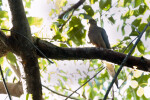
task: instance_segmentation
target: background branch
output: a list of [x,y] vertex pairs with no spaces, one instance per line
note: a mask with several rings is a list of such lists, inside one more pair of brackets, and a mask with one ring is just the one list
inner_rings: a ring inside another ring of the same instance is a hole
[[[6,83],[11,96],[13,96],[20,97],[23,93],[22,83],[21,82],[15,83],[7,83],[9,82]],[[2,81],[0,81],[0,94],[6,94],[6,90],[5,89]]]
[[72,11],[70,10],[75,10],[85,2],[85,0],[81,0],[69,8],[60,15],[59,16],[58,18],[60,19],[64,18],[63,17],[66,13]]
[[[44,85],[42,85],[42,86],[53,93],[54,93],[60,96],[67,97],[67,96],[57,92],[52,90],[52,89],[49,88]],[[71,99],[78,100],[80,100],[74,97],[69,97]]]

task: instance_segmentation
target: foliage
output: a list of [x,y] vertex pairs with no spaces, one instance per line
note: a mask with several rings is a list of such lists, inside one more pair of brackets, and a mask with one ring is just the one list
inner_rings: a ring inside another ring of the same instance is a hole
[[[52,4],[56,7],[50,9],[48,19],[49,17],[47,28],[48,26],[48,31],[45,31],[44,23],[45,19],[38,16],[30,16],[28,12],[31,8],[33,0],[24,0],[25,7],[27,16],[30,26],[40,29],[40,31],[34,33],[37,37],[44,38],[49,38],[53,43],[62,47],[90,46],[86,37],[88,30],[88,19],[92,18],[96,19],[99,25],[104,23],[104,27],[107,31],[112,32],[108,30],[115,29],[114,36],[121,35],[117,43],[110,44],[114,47],[117,46],[114,51],[122,52],[129,44],[129,47],[123,52],[127,54],[132,47],[134,43],[130,43],[133,39],[137,37],[139,34],[136,29],[137,29],[141,32],[145,26],[150,20],[150,14],[149,16],[150,8],[150,4],[149,0],[93,0],[89,0],[89,2],[84,3],[83,6],[74,11],[72,10],[64,15],[62,19],[57,19],[60,14],[68,7],[72,6],[71,1],[67,0],[46,0],[50,2],[48,4]],[[44,59],[40,58],[39,62],[41,73],[42,80],[47,84],[50,84],[52,89],[56,91],[65,95],[69,95],[73,91],[83,84],[91,77],[96,73],[103,64],[100,60],[81,61],[75,61],[71,62],[67,61],[66,63],[57,61],[55,61],[55,66],[50,64]],[[146,91],[145,93],[146,88],[150,88],[149,83],[150,77],[149,73],[139,71],[126,68],[124,68],[118,77],[119,81],[119,87],[120,85],[119,91],[115,92],[115,96],[114,99],[117,100],[118,97],[125,100],[134,99],[150,99],[150,96],[147,96]],[[83,99],[95,100],[99,99],[103,99],[105,93],[111,81],[111,78],[105,69],[102,72],[91,81],[78,91],[80,92],[75,93],[76,98]],[[150,37],[150,27],[148,27],[145,33],[145,37],[139,42],[136,48],[132,54],[134,56],[148,56],[150,51],[146,44]],[[9,21],[8,10],[0,8],[0,24],[1,28],[8,29],[10,28]],[[6,62],[5,58],[10,63],[18,67],[17,57],[12,53],[7,53],[6,57],[0,58],[0,64],[4,64]],[[5,73],[6,77],[11,77],[11,72],[9,68],[3,66],[5,69]],[[51,98],[51,92],[47,92],[43,91],[45,99]],[[0,0],[0,5],[4,6],[3,4],[3,0]],[[120,65],[115,65],[116,71]],[[26,95],[27,100],[29,97],[29,95]],[[64,25],[61,31],[60,27]],[[82,67],[86,68],[83,71]],[[55,97],[62,98],[61,96]],[[110,95],[109,98],[113,98]],[[70,15],[72,17],[69,19]],[[111,40],[111,37],[108,38]],[[50,66],[51,68],[47,67]],[[73,85],[72,87],[71,82]]]

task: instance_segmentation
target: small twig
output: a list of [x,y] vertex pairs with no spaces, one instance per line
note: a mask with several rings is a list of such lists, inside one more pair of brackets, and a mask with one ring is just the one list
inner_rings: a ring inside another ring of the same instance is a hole
[[116,5],[117,2],[118,4],[118,1],[117,1],[113,4],[112,5],[107,11],[102,14],[100,14],[100,17],[107,13],[110,9]]
[[4,86],[8,95],[9,99],[12,100],[8,89],[4,78],[3,73],[1,66],[0,64],[0,71],[3,81]]
[[[131,42],[132,44],[134,40],[135,41],[139,36],[139,35],[135,37],[128,45],[122,52],[123,54],[127,48],[131,45]],[[119,44],[111,48],[114,49],[120,45],[122,45],[120,44],[124,41],[122,40]],[[134,27],[139,34],[140,34],[139,30],[133,25],[129,24],[130,26]]]
[[135,41],[139,36],[139,35],[133,39],[122,52],[123,54],[125,52],[127,48],[131,45],[131,42],[132,44],[134,40]]
[[[10,66],[14,72],[16,76],[16,78],[17,76],[20,81],[21,73],[18,65],[14,66],[16,65],[11,64],[8,60],[7,58],[7,62]],[[16,67],[17,67],[17,68],[16,69]]]
[[[73,92],[73,91],[63,87],[64,90],[65,88],[65,90]],[[75,93],[79,96],[81,95],[77,92]]]
[[139,35],[134,38],[129,44],[123,51],[123,54],[127,48],[131,45],[132,42],[133,44],[133,40],[134,41],[139,37],[140,33],[139,31],[134,25],[130,24],[129,25],[133,27],[134,27],[139,34]]
[[81,88],[85,85],[95,77],[104,69],[104,67],[99,71],[92,77],[88,80],[82,85],[78,88],[65,99],[66,100],[69,98],[71,97],[69,96],[71,96]]
[[74,8],[71,14],[68,19],[67,19],[63,25],[62,24],[59,30],[60,31],[62,31],[62,29],[68,21],[69,21],[73,14],[75,10]]
[[58,18],[61,19],[63,19],[63,16],[67,13],[71,11],[72,11],[71,15],[69,17],[65,22],[63,25],[62,24],[59,30],[60,31],[62,31],[62,29],[68,21],[69,21],[73,14],[75,10],[85,2],[85,0],[81,0],[69,8],[64,12],[60,15],[59,16]]
[[[44,85],[42,85],[42,86],[53,93],[54,93],[60,96],[67,97],[67,96],[57,92],[52,90],[52,89],[49,88]],[[69,97],[71,99],[78,100],[80,100],[74,97]]]
[[109,92],[113,85],[118,75],[122,69],[126,62],[128,58],[131,54],[140,40],[143,34],[146,30],[147,28],[150,24],[150,21],[145,27],[141,33],[140,31],[140,34],[138,38],[133,46],[128,54],[124,59],[119,68],[112,81],[104,97],[104,100],[106,100],[107,96],[108,96]]
[[59,16],[59,17],[57,18],[62,19],[65,14],[73,9],[75,10],[85,2],[85,0],[81,0],[69,8],[60,15]]

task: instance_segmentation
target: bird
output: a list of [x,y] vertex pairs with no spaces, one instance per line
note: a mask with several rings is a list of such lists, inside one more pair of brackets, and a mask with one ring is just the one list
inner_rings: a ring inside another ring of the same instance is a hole
[[[92,18],[90,20],[89,18],[89,23],[90,25],[88,33],[88,35],[90,42],[91,43],[97,47],[106,48],[107,49],[111,49],[108,37],[106,32],[105,29],[102,28],[97,26],[97,22]],[[116,72],[115,73],[114,65],[107,62],[106,64],[106,68],[111,76],[114,77]],[[116,78],[115,83],[118,89],[118,78],[117,80]]]

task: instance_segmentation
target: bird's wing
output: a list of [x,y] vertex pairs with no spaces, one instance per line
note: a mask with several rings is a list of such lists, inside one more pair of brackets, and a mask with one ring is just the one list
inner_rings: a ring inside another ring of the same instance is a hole
[[99,28],[100,27],[94,26],[96,27],[90,27],[88,37],[89,35],[90,42],[98,47],[101,47],[106,48],[106,47],[105,43],[101,34],[101,32]]
[[108,38],[108,37],[105,30],[104,29],[99,27],[101,31],[101,34],[107,48],[110,49],[111,48],[110,45]]

